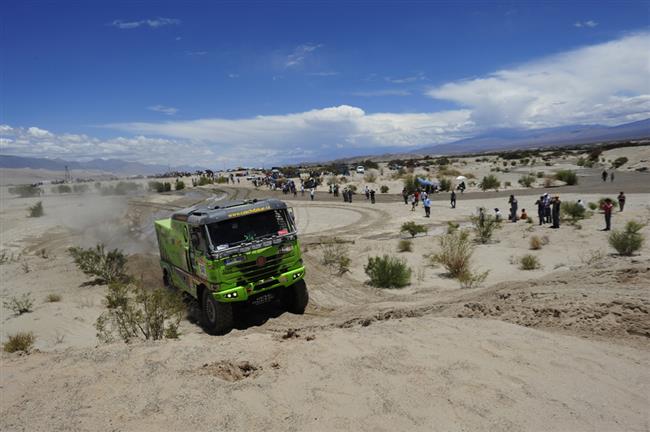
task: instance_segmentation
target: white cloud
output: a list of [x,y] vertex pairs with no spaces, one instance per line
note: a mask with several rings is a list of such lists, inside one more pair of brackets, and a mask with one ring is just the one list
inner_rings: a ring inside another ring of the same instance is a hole
[[407,90],[397,89],[381,89],[383,90],[360,91],[350,93],[354,96],[365,97],[373,97],[394,96],[407,96],[411,95],[411,92]]
[[308,43],[297,46],[286,58],[285,65],[284,63],[285,68],[289,68],[301,66],[309,55],[322,46],[322,44],[312,44]]
[[38,138],[44,138],[51,137],[52,135],[49,131],[35,127],[30,127],[27,129],[27,133],[32,136]]
[[577,49],[545,58],[510,69],[497,71],[487,76],[448,83],[429,90],[427,94],[433,98],[452,101],[472,111],[472,120],[480,127],[516,127],[535,128],[584,123],[597,123],[611,125],[643,119],[650,116],[650,33],[637,33],[609,42]]
[[592,20],[588,20],[586,21],[579,21],[575,23],[574,24],[575,27],[580,28],[586,27],[591,28],[597,27],[598,23]]
[[111,26],[121,29],[133,29],[141,27],[157,28],[165,26],[174,25],[178,25],[182,22],[179,19],[158,17],[157,18],[147,19],[136,21],[126,21],[118,19],[110,23]]
[[172,115],[176,114],[179,110],[177,108],[165,106],[163,105],[153,105],[155,106],[150,106],[146,109],[148,109],[152,111],[159,112],[168,115]]

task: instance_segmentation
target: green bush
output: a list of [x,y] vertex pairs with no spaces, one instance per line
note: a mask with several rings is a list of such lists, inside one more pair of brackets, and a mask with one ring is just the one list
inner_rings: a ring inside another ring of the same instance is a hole
[[563,219],[568,220],[571,224],[575,224],[578,221],[586,218],[587,213],[585,208],[580,205],[576,202],[572,201],[567,201],[562,203],[561,208],[561,212]]
[[35,335],[31,332],[20,332],[15,334],[8,336],[7,341],[3,345],[3,350],[8,353],[19,352],[23,352],[28,353],[33,347],[35,340]]
[[613,161],[612,166],[616,169],[617,169],[629,161],[627,157],[619,157]]
[[185,185],[183,181],[179,180],[177,180],[175,184],[175,190],[181,190],[185,188]]
[[381,257],[369,257],[368,262],[364,269],[370,280],[370,285],[383,288],[400,288],[410,284],[411,270],[406,264],[405,260],[385,255]]
[[17,195],[21,198],[33,197],[41,195],[42,191],[39,187],[30,185],[18,185],[20,186],[9,187],[8,190],[9,194]]
[[412,250],[412,243],[410,240],[402,239],[398,242],[398,251],[401,252],[411,252]]
[[33,308],[33,300],[31,297],[30,293],[26,293],[19,297],[11,297],[8,301],[3,302],[3,306],[8,309],[12,310],[16,315],[21,315],[25,313],[32,312]]
[[213,179],[207,176],[201,176],[198,181],[197,184],[198,186],[202,186],[206,185],[211,184],[213,183]]
[[134,192],[140,189],[141,185],[137,183],[133,182],[125,182],[121,181],[114,185],[110,185],[102,187],[100,191],[101,195],[126,195]]
[[62,296],[60,294],[52,293],[46,297],[46,302],[50,303],[59,302],[62,300]]
[[28,207],[29,215],[29,217],[41,217],[44,215],[43,204],[42,206],[42,201],[38,202],[32,206]]
[[540,269],[541,265],[538,258],[530,253],[519,258],[519,268],[522,270],[529,270]]
[[73,192],[77,193],[81,193],[81,194],[85,193],[89,190],[89,186],[86,184],[75,184],[72,186]]
[[322,247],[323,256],[322,261],[323,264],[331,268],[335,269],[338,274],[341,275],[349,271],[350,261],[348,248],[334,240],[330,242],[324,243]]
[[60,184],[53,188],[53,192],[58,193],[70,193],[72,192],[72,188],[69,185],[65,184]]
[[[603,197],[599,199],[598,204],[598,209],[602,208],[602,207],[607,199],[608,199],[608,197]],[[619,205],[617,200],[609,198],[610,199],[614,208],[618,208]]]
[[113,341],[115,333],[125,342],[137,339],[158,340],[178,336],[178,328],[183,315],[184,307],[181,297],[162,288],[147,289],[140,283],[123,284],[118,282],[110,284],[106,298],[106,303],[108,310],[100,315],[95,324],[98,339],[103,342]]
[[446,178],[443,178],[439,180],[439,187],[441,191],[450,191],[451,187],[452,188],[452,181]]
[[431,255],[431,259],[432,263],[442,265],[447,271],[451,277],[456,278],[465,273],[470,272],[470,262],[473,252],[473,246],[469,236],[469,232],[465,230],[457,230],[440,237],[439,241],[440,249],[438,253]]
[[106,253],[105,248],[103,244],[99,244],[94,248],[90,248],[86,249],[78,247],[72,247],[68,249],[76,264],[81,271],[86,274],[97,278],[97,282],[101,283],[124,282],[129,279],[125,271],[125,267],[127,260],[124,254],[120,250],[115,249]]
[[426,226],[417,224],[412,221],[408,221],[410,222],[405,222],[401,227],[400,232],[406,232],[410,234],[412,238],[416,236],[417,234],[422,233],[426,233],[428,232],[428,228]]
[[577,185],[578,183],[578,178],[576,172],[571,170],[559,170],[555,172],[555,179],[561,181],[565,182],[568,185]]
[[404,188],[406,189],[409,194],[414,193],[418,187],[418,184],[415,176],[411,174],[407,174],[403,179]]
[[597,204],[593,202],[589,202],[588,205],[589,209],[593,211],[597,210],[599,208],[598,204]]
[[635,221],[628,221],[624,230],[615,230],[610,234],[608,239],[609,243],[620,255],[627,256],[631,256],[635,252],[641,249],[644,243],[645,239],[642,233],[640,232],[644,225]]
[[497,220],[495,216],[489,215],[485,215],[482,220],[477,216],[471,216],[470,219],[473,225],[473,229],[476,235],[476,240],[480,243],[485,244],[490,241],[495,230],[501,227],[501,223]]
[[380,192],[383,193],[388,193],[389,191],[389,187],[385,185],[381,185],[380,188]]
[[518,181],[519,184],[525,187],[529,188],[534,184],[536,180],[535,176],[529,174],[529,175],[522,176]]
[[489,176],[484,176],[479,186],[484,191],[491,189],[497,190],[501,187],[501,183],[496,176],[492,175],[487,175]]

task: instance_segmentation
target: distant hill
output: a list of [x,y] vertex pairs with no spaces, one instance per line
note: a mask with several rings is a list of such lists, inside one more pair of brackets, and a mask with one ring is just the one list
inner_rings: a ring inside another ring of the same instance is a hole
[[[42,169],[56,171],[64,171],[66,166],[71,170],[87,170],[100,171],[108,173],[126,175],[149,175],[163,173],[169,171],[168,166],[125,161],[118,159],[96,159],[85,162],[69,161],[61,159],[54,159],[23,157],[7,155],[0,155],[0,168],[21,168]],[[204,168],[187,166],[172,167],[172,170],[185,171],[195,171]]]
[[451,143],[425,147],[411,151],[417,154],[456,154],[497,150],[504,150],[518,148],[531,148],[551,146],[563,146],[621,140],[626,140],[650,138],[650,118],[643,120],[612,127],[597,125],[579,125],[531,130],[509,129],[498,129],[475,137],[457,141]]

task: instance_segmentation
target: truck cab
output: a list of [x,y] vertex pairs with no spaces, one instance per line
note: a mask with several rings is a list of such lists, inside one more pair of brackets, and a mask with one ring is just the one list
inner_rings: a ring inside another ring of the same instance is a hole
[[165,284],[179,290],[199,303],[205,327],[211,333],[221,334],[231,330],[233,322],[233,304],[246,302],[255,305],[279,298],[288,310],[295,313],[303,313],[308,302],[308,294],[304,278],[305,272],[292,211],[282,201],[275,199],[226,202],[210,206],[195,206],[175,212],[170,218],[162,219],[154,222],[160,251],[160,263]]

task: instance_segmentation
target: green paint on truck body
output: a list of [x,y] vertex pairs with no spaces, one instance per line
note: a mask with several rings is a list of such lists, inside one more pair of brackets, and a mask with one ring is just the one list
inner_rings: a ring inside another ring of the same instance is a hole
[[296,229],[292,213],[283,202],[275,199],[220,203],[215,206],[196,206],[176,212],[169,218],[157,220],[155,226],[161,258],[160,263],[168,283],[192,296],[200,302],[203,290],[208,290],[215,300],[222,303],[243,302],[261,297],[261,293],[268,293],[279,288],[287,288],[304,278],[305,273]]

